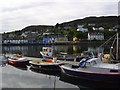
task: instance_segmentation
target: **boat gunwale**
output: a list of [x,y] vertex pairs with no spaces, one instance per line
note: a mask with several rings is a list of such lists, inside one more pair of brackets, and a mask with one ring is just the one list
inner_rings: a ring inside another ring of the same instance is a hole
[[70,68],[63,66],[59,66],[62,68],[64,68],[71,71],[78,72],[86,73],[89,74],[87,73],[91,74],[95,74],[100,75],[98,74],[103,75],[120,75],[120,73],[105,73],[93,72],[80,70]]
[[[57,63],[51,62],[53,63],[49,62],[47,62],[45,63],[47,64],[43,64],[46,62],[42,62],[40,63],[42,64],[36,63],[31,62],[33,61],[28,62],[31,64],[37,65],[58,65],[63,63]],[[49,63],[51,64],[48,64]]]
[[[27,59],[19,60],[19,57],[18,59],[16,58],[8,58],[8,61],[14,61],[24,62],[29,61]],[[16,59],[17,60],[15,60],[15,59]]]

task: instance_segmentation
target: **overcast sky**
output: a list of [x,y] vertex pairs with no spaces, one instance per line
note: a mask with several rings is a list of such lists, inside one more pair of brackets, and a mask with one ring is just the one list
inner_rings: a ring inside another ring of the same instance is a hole
[[118,15],[118,2],[119,0],[82,0],[2,0],[2,2],[0,2],[0,9],[1,7],[0,14],[0,33],[4,32],[8,32],[18,30],[20,30],[27,26],[32,25],[54,25],[57,23],[61,23],[73,20],[78,19],[84,18],[90,16],[103,16]]

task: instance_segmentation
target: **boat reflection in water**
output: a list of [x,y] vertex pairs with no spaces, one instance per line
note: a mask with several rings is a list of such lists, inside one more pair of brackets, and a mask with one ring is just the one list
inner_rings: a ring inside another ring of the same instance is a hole
[[86,88],[91,89],[104,88],[119,88],[119,84],[113,83],[100,82],[96,81],[86,80],[81,78],[73,77],[66,75],[63,73],[62,72],[59,80],[61,81],[75,85],[76,85],[80,88]]
[[21,70],[27,71],[28,69],[27,65],[17,65],[8,63],[8,65],[9,65]]
[[60,70],[53,69],[55,70],[45,69],[38,69],[31,67],[30,66],[30,70],[36,73],[45,74],[43,75],[49,76],[47,77],[51,80],[53,80],[53,90],[57,89],[56,88],[56,86],[57,76],[59,79],[61,72]]
[[30,70],[34,72],[43,74],[55,76],[60,76],[61,72],[60,70],[51,70],[47,69],[49,70],[45,69],[36,69],[32,67],[30,67]]

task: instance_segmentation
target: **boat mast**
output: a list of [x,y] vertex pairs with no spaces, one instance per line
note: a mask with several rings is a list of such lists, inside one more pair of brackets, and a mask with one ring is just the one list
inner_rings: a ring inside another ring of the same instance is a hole
[[117,42],[116,53],[116,60],[118,60],[118,54],[119,44],[118,46],[119,42],[119,34],[117,32]]

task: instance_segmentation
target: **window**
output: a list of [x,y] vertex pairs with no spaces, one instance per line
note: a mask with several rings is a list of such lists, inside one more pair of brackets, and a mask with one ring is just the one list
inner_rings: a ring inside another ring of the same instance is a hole
[[91,64],[92,65],[98,64],[95,62],[97,61],[92,61]]
[[118,70],[110,70],[110,72],[118,72]]
[[49,48],[49,52],[52,52],[51,48],[50,50]]
[[87,61],[86,66],[90,66],[91,65],[89,61],[88,63]]

